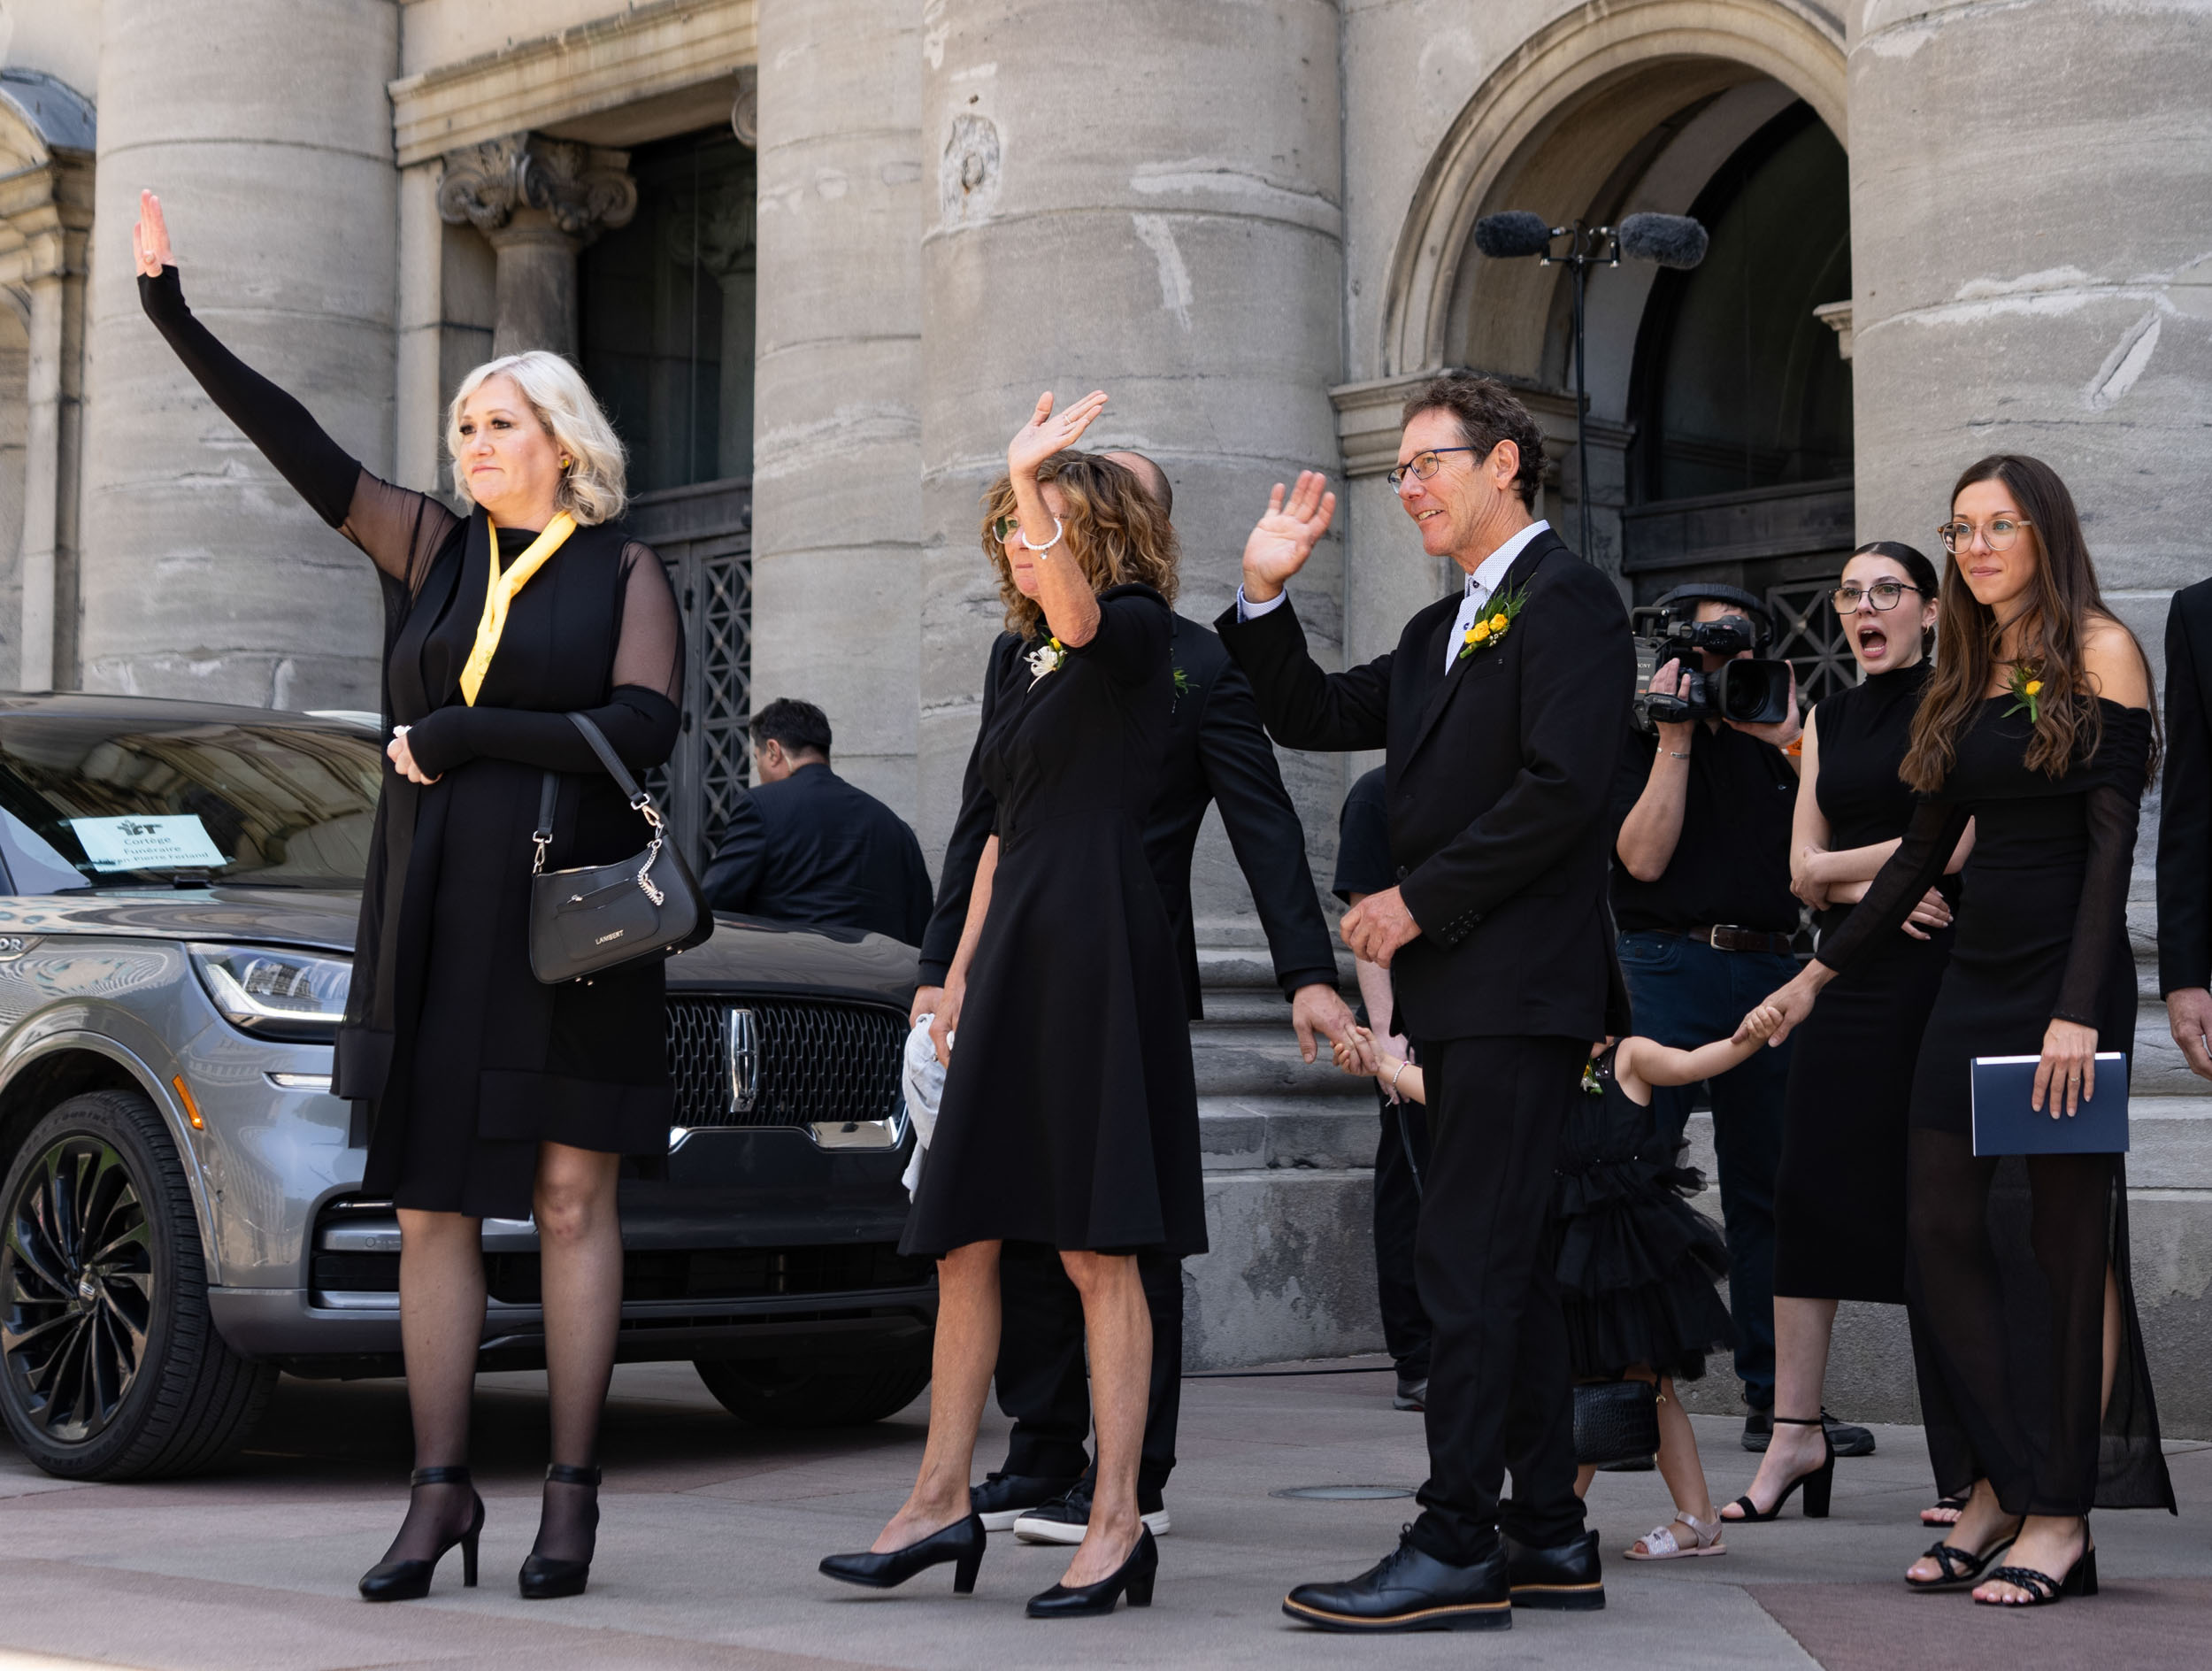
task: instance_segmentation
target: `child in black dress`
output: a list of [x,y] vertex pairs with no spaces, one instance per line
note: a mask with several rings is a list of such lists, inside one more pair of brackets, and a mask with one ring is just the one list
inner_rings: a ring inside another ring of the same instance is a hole
[[[1656,1462],[1677,1505],[1673,1521],[1647,1533],[1625,1552],[1630,1559],[1655,1560],[1725,1553],[1719,1517],[1711,1500],[1691,1424],[1674,1394],[1674,1381],[1701,1378],[1707,1352],[1732,1346],[1731,1320],[1714,1287],[1727,1269],[1722,1228],[1684,1199],[1703,1187],[1700,1174],[1678,1165],[1678,1147],[1661,1138],[1651,1106],[1651,1087],[1690,1084],[1725,1072],[1748,1057],[1781,1023],[1779,1012],[1763,1006],[1747,1019],[1744,1043],[1723,1040],[1686,1051],[1637,1035],[1609,1041],[1585,1070],[1586,1097],[1559,1139],[1554,1211],[1545,1252],[1556,1272],[1576,1380],[1655,1380],[1660,1444]],[[1362,1033],[1335,1046],[1336,1061],[1348,1072],[1363,1073],[1362,1058],[1373,1061],[1373,1076],[1402,1096],[1425,1102],[1422,1071]],[[1578,1474],[1577,1492],[1586,1493],[1596,1469],[1586,1464]]]

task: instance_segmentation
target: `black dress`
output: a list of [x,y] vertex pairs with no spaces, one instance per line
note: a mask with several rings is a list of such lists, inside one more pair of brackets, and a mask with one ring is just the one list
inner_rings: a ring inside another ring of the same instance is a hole
[[1143,823],[1157,790],[1171,702],[1171,612],[1155,591],[1122,585],[1102,593],[1098,632],[1054,672],[1033,675],[1025,646],[1005,635],[993,649],[975,761],[995,805],[999,854],[925,1172],[902,1244],[905,1253],[934,1256],[978,1240],[1021,1240],[1070,1250],[1127,1252],[1156,1247],[1179,1258],[1207,1248],[1194,1077],[1175,940],[1142,846]]
[[[2092,1507],[2173,1506],[2131,1281],[2124,1155],[1978,1159],[1971,1154],[1970,1069],[1975,1056],[2037,1055],[2054,1016],[2096,1028],[2099,1049],[2131,1054],[2138,996],[2124,913],[2152,734],[2149,712],[2099,700],[2101,738],[2056,781],[2024,765],[2030,720],[2004,696],[1984,702],[1961,739],[1947,784],[1916,808],[1904,841],[1851,920],[1816,955],[1832,968],[1856,973],[1862,958],[1878,955],[1947,860],[1970,816],[1977,842],[1965,870],[1955,945],[1922,1041],[1910,1099],[1907,1292],[1916,1313],[1921,1401],[1939,1489],[1958,1494],[1986,1476],[2008,1513],[2083,1515]],[[2099,1416],[2106,1270],[2119,1287],[2122,1338],[2111,1397]]]
[[1716,1289],[1728,1270],[1723,1229],[1686,1199],[1703,1188],[1701,1174],[1680,1166],[1678,1147],[1662,1137],[1652,1105],[1634,1103],[1613,1077],[1615,1048],[1605,1051],[1593,1066],[1599,1093],[1581,1096],[1562,1132],[1555,1166],[1555,1200],[1546,1253],[1556,1274],[1567,1331],[1571,1374],[1576,1380],[1614,1379],[1638,1364],[1685,1382],[1702,1377],[1708,1352],[1733,1348],[1732,1320]]
[[[1950,952],[1955,929],[1946,927],[1922,941],[1896,929],[1824,990],[1811,1017],[1795,1031],[1787,1088],[1783,1149],[1776,1182],[1775,1293],[1784,1297],[1903,1304],[1905,1298],[1907,1117],[1922,1033]],[[1816,797],[1836,851],[1876,844],[1901,837],[1912,816],[1915,797],[1899,776],[1913,717],[1930,670],[1925,662],[1878,674],[1819,703]],[[1830,943],[1854,913],[1848,905],[1828,907],[1816,917],[1822,944]],[[1956,904],[1955,878],[1938,883]]]
[[[336,1093],[354,1099],[369,1142],[363,1188],[411,1208],[511,1218],[529,1214],[540,1142],[623,1154],[664,1155],[672,1099],[665,1058],[664,980],[659,962],[635,963],[557,987],[539,983],[527,963],[531,837],[545,772],[564,774],[549,867],[611,863],[640,850],[649,834],[565,715],[587,711],[637,775],[666,760],[677,733],[683,639],[666,573],[650,551],[611,525],[579,528],[513,599],[499,647],[472,707],[458,690],[489,582],[491,527],[480,509],[464,520],[432,497],[384,483],[343,452],[295,400],[234,358],[186,308],[174,267],[139,282],[145,311],[211,397],[312,506],[374,561],[386,603],[383,714],[407,726],[417,764],[438,781],[417,787],[387,764],[365,881],[349,1005],[333,1066]],[[535,538],[534,531],[499,529],[502,567]]]

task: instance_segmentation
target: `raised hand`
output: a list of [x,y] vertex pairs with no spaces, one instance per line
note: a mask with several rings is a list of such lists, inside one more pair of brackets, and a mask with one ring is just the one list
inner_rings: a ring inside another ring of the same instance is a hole
[[1055,398],[1049,390],[1040,396],[1031,420],[1019,429],[1008,446],[1008,465],[1010,476],[1033,477],[1039,466],[1052,455],[1073,446],[1102,410],[1109,398],[1103,391],[1094,391],[1056,417]]
[[141,217],[134,226],[133,237],[136,272],[142,276],[158,278],[164,266],[176,265],[160,201],[150,190],[141,189]]
[[1248,603],[1271,601],[1302,566],[1332,523],[1337,497],[1326,489],[1326,478],[1319,472],[1302,472],[1286,500],[1283,484],[1273,485],[1267,511],[1248,536],[1243,557],[1244,593]]

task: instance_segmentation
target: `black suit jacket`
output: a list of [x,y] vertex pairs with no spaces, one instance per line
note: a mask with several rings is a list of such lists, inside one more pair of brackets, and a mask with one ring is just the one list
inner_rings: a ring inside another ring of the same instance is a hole
[[2161,995],[2180,990],[2212,986],[2212,580],[2180,589],[2172,599],[2166,630],[2165,750],[2156,880]]
[[837,777],[826,764],[804,765],[785,779],[755,787],[741,797],[702,885],[713,909],[813,926],[852,927],[918,945],[929,920],[931,888],[920,847],[912,829],[884,804]]
[[[1176,937],[1188,1013],[1194,1020],[1203,1016],[1189,882],[1194,850],[1209,804],[1216,804],[1263,922],[1279,982],[1286,997],[1308,983],[1338,984],[1333,943],[1320,908],[1305,851],[1303,829],[1284,786],[1249,685],[1212,631],[1179,614],[1173,620],[1171,652],[1178,681],[1162,784],[1145,826],[1144,848]],[[960,814],[947,850],[937,905],[924,940],[919,978],[924,984],[941,984],[959,943],[978,862],[995,824],[995,808],[972,753]],[[997,677],[1000,658],[1018,652],[1019,640],[1005,633],[992,648],[992,678]]]
[[1387,812],[1403,900],[1423,933],[1396,953],[1391,970],[1404,1029],[1417,1040],[1495,1036],[1602,1036],[1610,958],[1606,897],[1609,836],[1608,791],[1633,689],[1633,651],[1627,617],[1613,584],[1546,529],[1515,559],[1495,597],[1525,588],[1525,605],[1504,637],[1446,667],[1446,648],[1462,599],[1454,594],[1416,613],[1391,653],[1334,675],[1313,661],[1290,603],[1247,622],[1232,607],[1217,624],[1225,644],[1249,677],[1271,735],[1286,747],[1315,750],[1386,749]]

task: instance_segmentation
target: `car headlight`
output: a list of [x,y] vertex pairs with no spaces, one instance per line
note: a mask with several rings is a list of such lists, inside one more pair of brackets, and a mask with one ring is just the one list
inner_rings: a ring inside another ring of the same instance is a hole
[[257,1036],[328,1043],[343,1020],[353,968],[350,959],[265,947],[195,944],[189,948],[191,961],[211,1001],[231,1023]]

